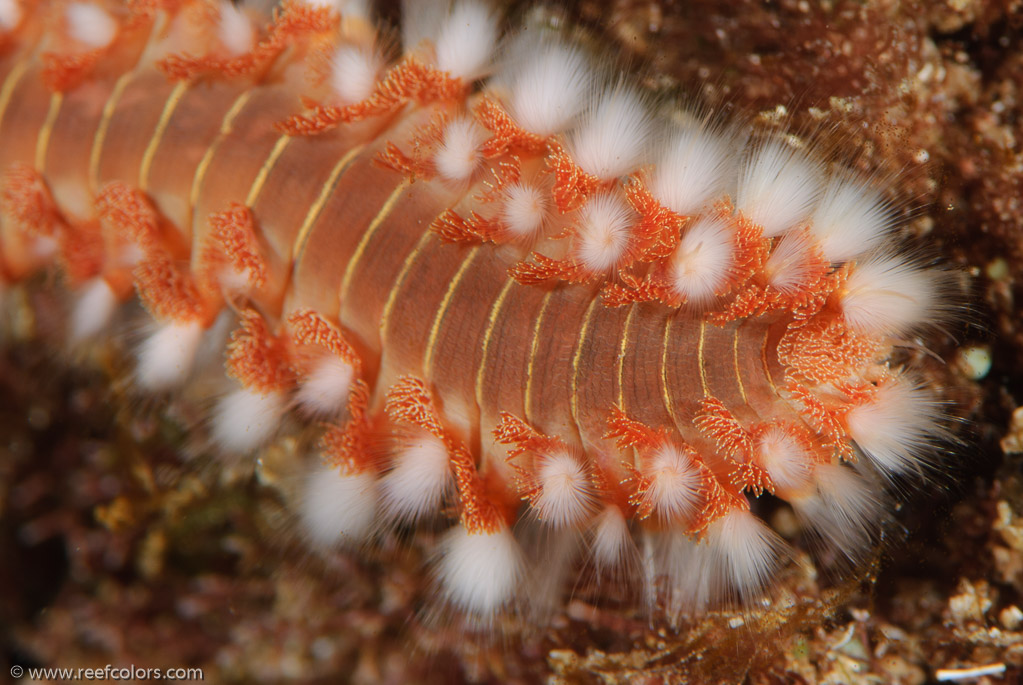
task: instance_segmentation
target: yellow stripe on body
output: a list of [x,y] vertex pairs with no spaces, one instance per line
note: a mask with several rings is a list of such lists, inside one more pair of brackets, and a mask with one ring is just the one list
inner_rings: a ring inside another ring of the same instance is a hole
[[571,362],[572,374],[570,384],[570,412],[580,437],[584,435],[583,428],[579,420],[578,411],[578,383],[579,367],[584,343],[592,321],[592,317],[599,300],[599,295],[594,295],[586,309],[580,329]]
[[481,251],[481,247],[477,246],[470,249],[469,253],[463,257],[462,262],[449,284],[435,314],[428,337],[423,367],[425,377],[428,382],[432,381],[433,362],[435,355],[437,338],[455,292],[470,265]]
[[347,265],[343,276],[339,294],[340,301],[343,307],[348,294],[354,274],[355,268],[363,256],[373,235],[393,209],[398,200],[410,183],[406,178],[396,187],[367,228],[356,247]]
[[179,81],[169,94],[150,140],[143,155],[140,167],[139,178],[139,189],[144,192],[148,192],[149,177],[153,161],[157,150],[171,118],[178,105],[192,83],[188,81]]
[[516,281],[509,276],[491,307],[488,317],[481,347],[481,359],[476,375],[474,386],[474,392],[477,404],[482,412],[483,402],[483,384],[490,343],[498,317],[509,292]]
[[532,398],[532,388],[534,377],[534,371],[536,355],[539,348],[539,333],[554,290],[550,290],[545,295],[542,301],[541,307],[534,325],[529,358],[527,367],[524,402],[525,421],[528,423],[533,423]]
[[305,217],[294,242],[292,254],[292,263],[296,262],[301,254],[310,233],[341,177],[351,164],[354,159],[365,145],[357,145],[346,153],[333,168],[322,188],[320,193],[308,211]]
[[51,94],[50,104],[46,116],[38,134],[35,155],[35,168],[40,174],[44,174],[47,154],[49,145],[52,135],[53,128],[60,110],[63,100],[63,92],[55,92]]

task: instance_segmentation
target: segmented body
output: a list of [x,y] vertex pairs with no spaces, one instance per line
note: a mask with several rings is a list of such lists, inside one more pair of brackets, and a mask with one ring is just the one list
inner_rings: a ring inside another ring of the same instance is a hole
[[[327,499],[351,497],[334,523],[310,509],[325,503],[312,484],[301,503],[315,540],[362,539],[384,523],[457,515],[438,572],[449,600],[467,612],[489,615],[511,602],[528,570],[510,532],[519,516],[590,541],[597,570],[629,575],[677,613],[759,593],[784,554],[784,543],[750,512],[765,489],[790,502],[814,529],[854,556],[876,527],[884,475],[918,470],[921,448],[940,432],[932,399],[888,361],[903,334],[934,319],[938,276],[894,256],[882,229],[864,234],[864,247],[832,255],[819,218],[829,195],[819,188],[792,221],[771,228],[763,212],[790,213],[820,164],[771,140],[746,150],[704,123],[690,125],[747,158],[736,198],[715,185],[690,215],[670,209],[658,194],[658,167],[645,159],[583,162],[586,122],[553,131],[528,130],[513,117],[515,86],[471,87],[480,73],[442,70],[444,34],[410,51],[361,101],[336,104],[322,79],[309,81],[323,53],[341,45],[373,45],[372,30],[358,17],[340,21],[335,9],[288,3],[261,41],[237,56],[192,36],[215,8],[192,2],[179,11],[156,3],[111,9],[117,35],[78,73],[87,47],[62,45],[66,31],[46,26],[45,12],[26,17],[6,44],[0,65],[0,169],[4,169],[3,276],[13,283],[59,261],[71,292],[105,287],[121,303],[135,290],[162,330],[192,338],[169,348],[152,343],[149,356],[171,348],[185,362],[226,316],[241,321],[227,354],[231,402],[222,403],[213,432],[225,451],[257,452],[288,410],[312,427],[309,407],[288,408],[326,358],[349,370],[322,445],[328,468],[309,477],[345,480],[359,492],[324,485]],[[421,442],[440,442],[447,457],[428,483],[438,496],[411,503],[395,500],[403,459],[422,459]],[[704,297],[685,289],[681,265],[716,235],[725,235],[726,272]],[[511,235],[510,193],[525,185],[542,193],[535,236]],[[782,177],[794,163],[802,175],[778,202],[756,198],[757,165],[762,162]],[[186,382],[190,374],[155,366],[142,349],[140,385],[161,392]],[[876,320],[856,298],[857,269],[879,281],[866,306],[884,310]],[[471,540],[486,540],[504,570],[473,558]],[[621,231],[597,207],[602,198],[627,218]],[[711,226],[705,243],[686,244],[702,220]],[[592,126],[600,125],[600,95],[589,105]],[[884,222],[876,205],[860,217]],[[456,153],[466,146],[471,154],[464,170]],[[554,576],[587,562],[567,560]],[[325,103],[303,111],[301,97]],[[871,422],[895,421],[872,434]],[[837,172],[828,188],[845,189]]]

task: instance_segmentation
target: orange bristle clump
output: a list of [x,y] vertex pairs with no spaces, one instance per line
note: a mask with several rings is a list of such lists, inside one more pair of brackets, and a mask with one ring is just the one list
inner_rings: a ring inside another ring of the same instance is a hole
[[202,295],[192,277],[191,273],[165,258],[152,258],[144,261],[135,268],[133,276],[140,300],[155,319],[166,321],[204,321],[206,317]]
[[260,314],[252,310],[245,310],[240,313],[241,325],[233,334],[227,349],[226,371],[228,375],[237,380],[245,387],[264,393],[290,388],[294,381],[294,376],[289,364],[285,341],[279,337],[271,333],[266,322]]
[[224,78],[234,78],[257,75],[268,69],[281,52],[292,46],[303,46],[321,39],[336,28],[339,21],[337,13],[326,7],[314,7],[300,0],[286,0],[275,12],[274,19],[267,29],[265,37],[253,46],[251,50],[240,55],[230,56],[215,53],[200,56],[172,55],[159,61],[158,66],[171,80],[179,81],[209,76]]
[[119,182],[106,185],[100,192],[95,201],[95,209],[98,217],[105,228],[123,240],[131,242],[147,257],[161,252],[159,221],[158,215],[145,193]]
[[514,154],[518,152],[532,154],[541,154],[548,142],[546,137],[522,129],[495,99],[484,96],[476,106],[474,113],[480,124],[493,134],[483,146],[481,151],[484,157],[488,159],[500,157],[509,153]]
[[369,398],[369,388],[363,381],[357,381],[352,385],[348,408],[348,419],[344,425],[330,425],[322,437],[322,445],[325,458],[332,464],[350,473],[357,473],[372,468],[372,461],[368,459],[370,440],[370,426],[367,414]]
[[361,361],[351,344],[345,339],[344,335],[338,327],[312,310],[300,310],[292,313],[288,318],[288,324],[294,344],[301,346],[315,346],[320,347],[351,365],[358,375],[361,371]]
[[39,173],[28,164],[17,164],[5,171],[3,179],[3,191],[0,197],[0,207],[6,219],[25,235],[54,236],[59,228],[59,214],[44,180]]
[[219,285],[217,272],[223,268],[230,268],[238,275],[242,276],[251,288],[260,288],[267,280],[267,268],[265,262],[260,254],[254,217],[250,209],[242,204],[235,201],[228,210],[212,214],[209,218],[210,230],[203,253],[203,265],[200,269],[207,274],[208,282],[204,285],[209,288],[215,288]]
[[68,55],[63,55],[51,53],[43,56],[45,64],[43,78],[45,83],[49,89],[58,92],[69,90],[86,79],[106,51],[102,49],[97,49],[86,52]]
[[340,125],[393,113],[409,102],[424,104],[436,101],[442,102],[455,100],[465,92],[465,86],[459,81],[414,57],[410,56],[390,71],[371,96],[364,101],[343,107],[311,104],[312,113],[308,115],[296,115],[278,125],[281,130],[290,135],[316,135],[335,128]]
[[442,426],[427,387],[421,380],[413,377],[405,377],[392,387],[387,396],[386,411],[388,418],[395,423],[422,428],[443,442],[447,448],[452,463],[459,495],[462,525],[471,534],[492,534],[498,532],[506,523],[507,513],[501,511],[500,503],[495,501],[485,478],[481,476],[471,455],[463,444]]

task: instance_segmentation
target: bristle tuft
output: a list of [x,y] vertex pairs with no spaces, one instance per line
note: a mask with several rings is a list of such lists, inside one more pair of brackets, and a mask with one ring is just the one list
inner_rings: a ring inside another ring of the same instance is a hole
[[601,574],[611,574],[620,573],[634,562],[637,552],[629,530],[627,519],[619,507],[615,505],[607,505],[594,520],[592,532],[591,552],[597,572]]
[[661,523],[668,524],[686,522],[693,518],[700,504],[700,492],[703,481],[700,470],[693,460],[691,453],[666,443],[654,451],[650,456],[642,472],[644,478],[645,488],[641,496],[641,507],[653,513]]
[[868,335],[902,335],[925,323],[936,322],[939,313],[936,300],[937,274],[932,270],[926,270],[898,256],[875,256],[858,263],[851,272],[840,295],[840,306],[845,321],[854,331]]
[[454,493],[455,484],[447,446],[438,438],[425,433],[418,437],[404,440],[394,454],[390,469],[382,478],[380,483],[381,505],[387,519],[402,524],[414,524],[422,518],[438,512],[444,499]]
[[810,485],[815,461],[807,448],[792,432],[781,425],[769,425],[757,435],[754,441],[754,457],[767,473],[774,485],[782,492],[802,492]]
[[279,391],[262,392],[251,388],[244,387],[235,389],[223,397],[216,406],[213,417],[212,436],[219,446],[231,453],[244,454],[252,451],[266,443],[275,433],[287,406],[287,397]]
[[364,48],[352,45],[344,45],[337,49],[331,59],[331,86],[341,105],[351,105],[369,98],[375,90],[383,65],[381,58],[375,53]]
[[940,405],[925,388],[902,377],[894,376],[881,381],[873,391],[870,399],[853,407],[845,417],[849,433],[858,446],[884,474],[897,474],[919,471],[925,463],[923,459],[940,433]]
[[786,296],[794,295],[808,287],[816,274],[819,263],[814,251],[815,247],[806,231],[794,231],[781,236],[763,267],[763,271],[770,287]]
[[512,48],[516,53],[525,55],[522,59],[514,62],[513,66],[517,68],[510,93],[509,107],[512,115],[519,126],[532,133],[547,136],[564,131],[573,123],[585,106],[587,94],[592,87],[593,73],[584,54],[580,51],[556,42],[546,42],[539,44],[531,38]]
[[0,0],[0,30],[5,31],[11,31],[19,26],[24,15],[21,5],[19,0]]
[[355,370],[349,362],[332,354],[323,354],[316,360],[299,385],[295,400],[309,415],[325,418],[335,416],[341,412],[346,404],[355,374]]
[[879,513],[881,503],[874,494],[872,484],[854,469],[844,464],[819,464],[814,471],[815,488],[813,492],[789,500],[800,517],[816,534],[821,541],[853,561],[857,561],[880,524]]
[[689,123],[672,131],[652,176],[650,190],[654,197],[664,206],[682,216],[691,216],[697,214],[711,203],[721,198],[734,183],[735,170],[735,155],[733,142],[728,137],[708,128],[704,125]]
[[437,65],[439,69],[467,82],[472,82],[486,75],[490,68],[490,61],[498,39],[499,16],[488,3],[478,0],[459,0],[454,5],[446,17],[435,42]]
[[256,33],[254,25],[243,9],[236,6],[228,0],[222,0],[219,4],[219,18],[217,28],[217,35],[224,48],[232,58],[251,52],[256,44]]
[[75,2],[65,6],[65,19],[69,36],[73,39],[91,48],[103,48],[109,45],[117,35],[118,27],[116,20],[102,8],[94,4],[83,2]]
[[78,295],[71,316],[69,337],[73,344],[93,338],[106,329],[113,317],[118,303],[117,297],[110,285],[105,279],[97,277],[92,279],[83,285]]
[[555,528],[566,528],[578,525],[588,518],[593,509],[594,497],[587,471],[577,458],[565,451],[539,457],[536,472],[538,491],[532,502],[539,518]]
[[820,180],[824,175],[821,168],[802,153],[789,145],[777,140],[773,140],[753,147],[740,166],[736,207],[749,219],[761,228],[765,237],[775,237],[788,230],[799,227],[807,222],[821,191]]
[[735,262],[734,230],[727,222],[720,218],[712,216],[701,219],[687,228],[679,243],[668,262],[668,278],[671,289],[686,301],[698,306],[706,305],[727,287]]
[[603,273],[615,266],[622,260],[630,246],[630,228],[635,219],[635,214],[621,198],[609,193],[600,193],[592,198],[579,212],[578,229],[578,248],[580,261],[590,270]]
[[571,134],[569,147],[572,157],[581,169],[603,181],[609,181],[624,175],[633,170],[640,164],[652,131],[652,122],[643,99],[622,81],[607,89],[589,106],[579,125]]
[[870,252],[880,244],[890,230],[894,220],[890,208],[875,191],[871,190],[868,185],[845,174],[832,178],[826,187],[811,222],[811,231],[818,242],[823,255],[831,262],[842,262]]
[[523,573],[523,562],[518,544],[508,529],[504,527],[493,533],[471,533],[459,524],[448,532],[441,543],[437,572],[446,599],[457,608],[482,621],[492,621],[502,608],[506,607],[514,598]]
[[356,545],[365,540],[372,530],[376,512],[375,479],[371,473],[347,474],[332,466],[320,465],[309,472],[305,479],[300,497],[299,516],[306,535],[315,546],[326,549]]
[[547,194],[535,186],[516,182],[505,189],[501,213],[501,218],[504,225],[515,238],[525,240],[535,237],[542,229],[551,209],[551,204]]
[[465,116],[450,121],[444,129],[442,141],[434,157],[434,163],[440,175],[445,179],[454,183],[460,183],[468,181],[479,167],[482,160],[480,149],[487,136],[485,131],[477,125],[475,121]]
[[142,344],[137,353],[138,359],[135,373],[137,381],[142,388],[150,392],[161,392],[173,389],[182,385],[191,373],[203,331],[201,325],[195,321],[165,323],[158,327]]
[[746,604],[764,589],[778,564],[779,552],[783,545],[779,537],[758,518],[748,511],[734,508],[708,526],[706,535],[707,543],[714,549],[718,562],[719,576],[728,583],[723,590],[727,599],[737,599]]

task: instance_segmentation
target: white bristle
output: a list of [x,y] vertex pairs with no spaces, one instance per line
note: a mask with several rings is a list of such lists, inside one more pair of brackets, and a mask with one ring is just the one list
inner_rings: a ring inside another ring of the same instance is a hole
[[536,186],[522,183],[514,183],[505,188],[502,207],[500,216],[505,227],[518,239],[529,239],[539,234],[549,214],[551,204],[547,193]]
[[693,615],[736,600],[747,604],[766,588],[779,561],[779,553],[785,543],[758,518],[746,510],[732,509],[713,521],[708,527],[702,539],[697,540],[679,530],[646,535],[650,548],[650,587],[664,589],[670,615],[688,614]]
[[706,541],[714,550],[719,571],[717,575],[726,581],[724,590],[729,598],[737,598],[747,602],[764,589],[778,564],[781,542],[777,535],[757,517],[750,512],[739,509],[733,509],[710,524],[706,532]]
[[348,399],[350,389],[354,376],[354,370],[348,362],[330,354],[323,354],[314,364],[299,386],[296,396],[296,401],[309,415],[323,417],[335,416],[344,409]]
[[515,64],[516,74],[510,93],[509,110],[516,123],[525,130],[540,135],[547,136],[564,131],[573,123],[585,106],[587,93],[593,88],[593,73],[589,66],[587,57],[580,51],[556,42],[538,43],[530,39],[515,48],[528,54],[522,62]]
[[826,187],[811,222],[811,231],[818,242],[823,255],[832,262],[841,262],[869,252],[883,240],[895,221],[888,204],[864,182],[841,175],[832,179]]
[[118,25],[115,19],[106,11],[97,5],[81,2],[76,2],[65,6],[65,19],[68,32],[71,38],[92,48],[103,48],[109,45],[117,35]]
[[788,230],[807,223],[821,190],[822,169],[796,149],[779,141],[770,141],[755,148],[740,166],[737,191],[736,206],[746,217],[762,228],[764,237],[774,237]]
[[693,216],[726,194],[734,182],[736,159],[732,142],[729,138],[697,124],[689,124],[673,130],[650,180],[650,192],[662,205],[683,216]]
[[784,234],[774,247],[763,269],[769,285],[782,294],[791,296],[806,288],[815,263],[812,242],[807,232],[799,231]]
[[578,530],[569,528],[553,529],[546,527],[536,530],[537,521],[519,521],[516,526],[520,542],[525,567],[521,584],[527,590],[519,594],[516,599],[521,601],[515,607],[530,620],[540,622],[549,621],[561,607],[565,588],[569,586],[577,569],[582,539]]
[[896,474],[919,470],[923,457],[939,430],[940,406],[928,390],[900,376],[883,380],[877,387],[872,401],[854,406],[845,416],[849,434],[869,459],[885,473]]
[[824,543],[854,559],[864,550],[878,524],[878,512],[881,505],[873,493],[871,484],[855,470],[841,463],[816,465],[814,472],[815,490],[811,493],[788,499],[800,517],[814,531]]
[[343,18],[357,18],[367,20],[371,18],[371,14],[369,4],[370,0],[301,0],[306,4],[315,8],[324,8],[333,9],[342,14]]
[[850,273],[840,297],[840,304],[844,320],[854,331],[869,335],[899,335],[907,333],[933,316],[937,307],[935,273],[910,263],[903,258],[895,256],[878,256],[861,261]]
[[630,229],[636,217],[634,212],[622,198],[610,193],[599,193],[590,199],[579,212],[578,227],[578,258],[589,269],[599,272],[605,272],[617,264],[626,253],[630,245],[631,237]]
[[56,237],[49,235],[30,235],[26,236],[29,243],[28,251],[34,258],[40,261],[47,261],[51,260],[58,254],[61,247]]
[[688,454],[672,445],[666,444],[659,448],[651,457],[642,473],[649,482],[647,490],[643,493],[644,503],[649,504],[660,522],[666,523],[685,522],[694,514],[700,498],[699,494],[702,483],[700,472]]
[[161,325],[141,345],[137,353],[136,379],[142,388],[151,392],[159,392],[169,390],[181,385],[191,373],[202,337],[203,329],[197,321],[179,323],[174,322]]
[[373,93],[383,65],[380,56],[368,49],[352,45],[343,45],[336,50],[331,59],[331,85],[341,105],[348,105],[363,101]]
[[448,449],[440,439],[428,434],[408,441],[397,450],[393,458],[390,470],[382,477],[380,485],[382,507],[388,519],[400,523],[415,523],[421,518],[438,512],[445,498],[454,488],[454,480]]
[[437,572],[445,598],[456,607],[481,619],[490,619],[514,598],[523,573],[523,562],[518,544],[506,526],[495,533],[469,533],[461,524],[448,531],[441,543]]
[[373,0],[334,0],[334,2],[340,2],[340,8],[344,18],[357,18],[368,21],[373,18]]
[[588,473],[577,458],[566,452],[559,452],[554,454],[542,456],[536,469],[536,477],[539,488],[539,493],[533,504],[539,519],[556,528],[565,528],[578,525],[590,516],[593,510],[594,496]]
[[757,461],[767,473],[780,492],[802,492],[810,485],[814,467],[814,460],[805,447],[788,431],[781,426],[772,425],[758,435],[754,445],[754,454]]
[[238,322],[235,312],[230,308],[224,308],[210,325],[203,332],[200,343],[195,356],[194,367],[198,372],[211,371],[215,369],[219,372],[223,367],[224,351]]
[[213,438],[222,448],[235,453],[245,453],[250,452],[265,444],[276,431],[287,406],[287,398],[283,393],[275,391],[263,393],[256,390],[242,387],[232,391],[220,399],[215,408],[211,433]]
[[21,23],[23,12],[19,0],[0,0],[0,30],[7,31],[15,29]]
[[640,165],[652,128],[652,121],[643,99],[622,81],[613,87],[606,90],[589,106],[579,125],[569,136],[569,149],[576,164],[584,171],[604,181],[609,181],[624,175]]
[[637,552],[629,530],[628,523],[620,508],[615,505],[608,505],[598,515],[593,522],[591,551],[597,571],[601,573],[623,569],[633,561]]
[[700,219],[687,228],[668,263],[668,278],[671,288],[688,302],[697,306],[705,305],[726,287],[736,260],[733,229],[725,220],[712,216]]
[[70,338],[72,342],[79,342],[92,338],[106,329],[112,320],[118,304],[117,297],[106,280],[100,277],[95,277],[83,285],[79,293],[71,314],[70,329]]
[[146,251],[136,242],[130,241],[118,245],[111,257],[111,266],[132,269],[146,259],[147,255]]
[[724,578],[720,575],[716,557],[716,549],[706,542],[698,542],[682,531],[674,528],[662,533],[645,532],[644,539],[646,548],[647,586],[652,593],[661,588],[665,593],[668,613],[673,618],[686,613],[693,614],[703,611],[723,597]]
[[345,0],[302,0],[303,3],[314,8],[326,8],[340,11],[345,4]]
[[499,37],[498,30],[499,16],[488,3],[477,0],[461,0],[455,3],[445,20],[435,41],[437,64],[439,69],[467,82],[471,82],[485,76],[491,66],[491,58]]
[[411,53],[419,51],[423,48],[423,42],[434,39],[440,32],[444,20],[450,9],[451,0],[402,0],[401,17],[401,35],[403,48],[406,53]]
[[442,140],[434,156],[434,163],[440,175],[446,180],[457,183],[468,181],[481,163],[480,147],[487,138],[487,134],[473,119],[466,117],[458,117],[449,122],[445,128]]
[[307,536],[314,545],[323,548],[330,548],[355,544],[364,540],[372,530],[375,520],[376,507],[375,480],[371,473],[345,474],[337,467],[324,464],[316,467],[306,475],[300,497],[299,513],[302,526]]
[[220,286],[221,290],[226,296],[235,295],[244,295],[250,292],[255,286],[256,282],[254,272],[249,268],[238,269],[233,266],[227,266],[216,271],[216,275],[217,281]]
[[232,56],[238,56],[251,52],[256,43],[256,32],[253,23],[244,11],[228,0],[222,0],[219,4],[219,18],[217,28],[217,37],[227,52]]

